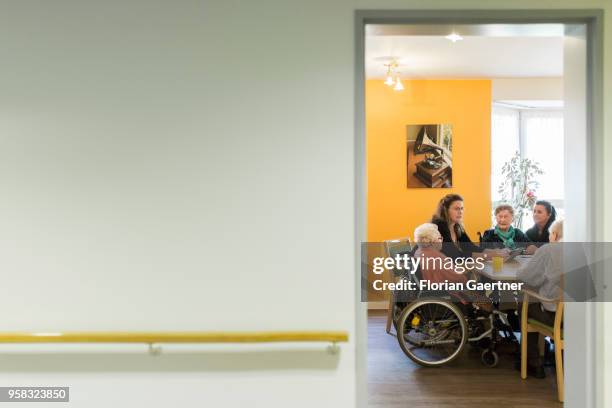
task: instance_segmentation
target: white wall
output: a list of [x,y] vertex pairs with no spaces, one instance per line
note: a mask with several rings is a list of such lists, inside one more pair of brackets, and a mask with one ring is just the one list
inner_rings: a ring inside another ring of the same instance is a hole
[[[599,381],[598,383],[603,391],[599,406],[602,408],[610,406],[612,403],[612,391],[608,385],[612,382],[612,334],[612,308],[612,302],[608,302],[598,305],[599,312],[602,319],[602,328],[601,345],[600,349],[603,350],[601,363],[603,368],[599,373],[604,374],[599,377]],[[608,290],[610,290],[610,286],[608,284]]]
[[[100,2],[5,0],[0,15],[0,138],[0,226],[3,316],[0,330],[154,330],[347,329],[353,338],[336,359],[314,349],[250,353],[251,348],[205,348],[206,353],[169,354],[154,358],[134,353],[101,355],[83,347],[75,354],[38,353],[22,356],[0,352],[0,382],[4,385],[71,385],[73,407],[141,406],[292,407],[330,406],[349,407],[355,404],[354,192],[353,143],[353,12],[360,8],[492,8],[491,1],[286,1],[155,1],[135,0]],[[498,2],[504,7],[602,7],[603,1],[532,1]],[[612,83],[612,54],[606,54],[606,84]],[[606,30],[607,41],[612,43],[611,30]],[[612,117],[612,103],[604,116]]]
[[492,100],[563,100],[563,77],[542,77],[540,78],[494,78],[492,81]]
[[[0,151],[0,227],[2,285],[0,330],[48,331],[67,330],[255,330],[326,329],[354,331],[353,223],[352,28],[348,5],[220,1],[24,1],[5,3],[0,14],[0,133],[3,142]],[[95,355],[23,357],[0,356],[0,372],[0,384],[64,384],[72,386],[72,407],[147,406],[307,406],[323,397],[335,406],[354,406],[355,373],[354,345],[344,345],[339,360],[326,354],[324,345],[316,346],[319,352],[251,354],[249,346],[223,356],[224,364],[214,355],[163,356],[156,360],[144,355]],[[104,391],[114,386],[116,394]]]

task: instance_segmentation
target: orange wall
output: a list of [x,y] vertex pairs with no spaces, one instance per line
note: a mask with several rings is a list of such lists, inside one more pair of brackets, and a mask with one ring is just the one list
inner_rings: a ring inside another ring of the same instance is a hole
[[[379,241],[406,236],[413,238],[414,227],[430,220],[440,198],[447,193],[460,193],[465,199],[465,226],[472,240],[478,240],[476,232],[490,228],[491,221],[490,184],[490,131],[491,109],[491,80],[416,80],[404,82],[405,90],[398,92],[384,85],[382,80],[367,80],[366,86],[367,173],[368,185],[368,241]],[[406,188],[406,125],[448,123],[453,124],[453,187],[449,189]]]

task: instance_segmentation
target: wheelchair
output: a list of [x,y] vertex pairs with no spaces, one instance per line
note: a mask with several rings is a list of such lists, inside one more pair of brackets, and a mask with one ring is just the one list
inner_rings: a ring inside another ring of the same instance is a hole
[[[393,299],[393,313],[392,318],[400,348],[413,362],[426,367],[438,367],[449,363],[459,356],[467,344],[475,348],[481,349],[481,362],[487,367],[496,367],[500,359],[495,349],[501,338],[501,333],[507,339],[516,342],[506,314],[496,309],[495,299],[487,298],[492,303],[488,311],[477,303],[469,302],[452,293],[420,291],[416,293],[412,292],[406,298],[406,292],[397,291],[392,293]],[[403,279],[410,279],[418,286],[420,278],[420,270],[417,273],[399,277]]]

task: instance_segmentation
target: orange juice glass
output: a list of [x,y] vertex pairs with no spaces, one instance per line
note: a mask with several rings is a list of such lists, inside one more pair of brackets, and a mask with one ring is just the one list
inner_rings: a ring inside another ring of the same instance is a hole
[[504,260],[503,257],[498,256],[494,256],[492,259],[492,264],[494,273],[495,272],[501,272],[503,267]]

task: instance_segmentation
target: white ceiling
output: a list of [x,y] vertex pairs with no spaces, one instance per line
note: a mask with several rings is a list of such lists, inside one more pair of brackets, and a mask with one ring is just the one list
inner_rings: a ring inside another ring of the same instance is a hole
[[[563,75],[563,32],[558,25],[536,26],[538,25],[510,27],[497,25],[483,29],[483,26],[437,27],[426,26],[417,28],[406,26],[370,26],[366,32],[366,78],[383,78],[386,73],[385,65],[390,56],[398,57],[400,65],[399,70],[403,78],[494,78],[517,77],[558,77]],[[464,36],[463,40],[454,43],[443,37],[455,31]],[[429,35],[417,35],[425,32]]]

